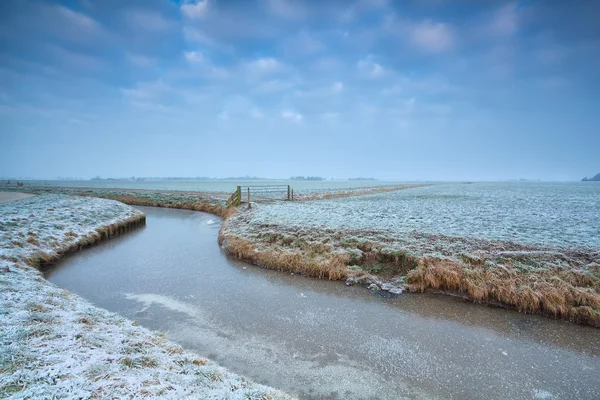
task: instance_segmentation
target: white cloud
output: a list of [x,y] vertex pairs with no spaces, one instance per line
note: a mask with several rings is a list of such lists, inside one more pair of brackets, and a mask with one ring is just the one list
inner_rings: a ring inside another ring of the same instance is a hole
[[138,54],[128,53],[126,55],[128,62],[139,67],[147,67],[145,68],[155,65],[156,61],[156,59],[154,58]]
[[131,24],[135,25],[136,27],[151,31],[163,31],[168,30],[171,26],[171,22],[158,13],[152,11],[144,10],[132,10],[126,15]]
[[357,65],[358,68],[362,73],[371,78],[378,78],[382,76],[386,73],[386,69],[379,64],[373,61],[372,56],[368,56],[368,57],[358,62]]
[[455,36],[453,30],[449,25],[442,23],[437,23],[430,21],[425,21],[414,26],[413,27],[410,34],[410,39],[412,43],[422,50],[430,52],[441,52],[449,50],[455,46]]
[[511,36],[517,32],[518,28],[518,20],[516,3],[512,3],[506,5],[501,8],[495,13],[489,26],[489,28],[493,34],[500,36]]
[[262,119],[264,118],[264,114],[263,113],[260,109],[256,108],[252,110],[251,109],[250,115],[255,119]]
[[280,92],[291,88],[295,85],[291,82],[275,79],[262,82],[256,87],[256,92],[261,93],[271,93]]
[[553,66],[559,64],[566,58],[568,50],[565,48],[555,46],[557,47],[550,47],[541,49],[537,51],[535,56],[539,63],[545,66]]
[[171,94],[176,92],[175,88],[161,80],[146,82],[141,82],[137,84],[135,88],[124,88],[120,90],[124,95],[132,100],[149,100],[153,99],[164,98],[166,95]]
[[204,60],[203,54],[201,52],[193,51],[187,51],[184,53],[184,57],[188,62],[193,63],[202,63]]
[[321,119],[328,122],[334,122],[338,120],[339,118],[339,113],[333,112],[325,112],[320,115]]
[[89,31],[94,31],[99,29],[98,23],[91,18],[81,13],[77,12],[65,7],[56,5],[56,9],[61,16],[72,24],[75,25],[81,29]]
[[303,115],[294,111],[290,110],[283,110],[281,113],[281,117],[284,119],[297,123],[299,123],[303,121]]
[[263,58],[259,58],[247,64],[248,69],[253,72],[258,73],[268,73],[273,72],[279,70],[283,67],[283,64],[276,59],[271,57],[267,57]]
[[319,52],[324,49],[323,43],[316,39],[313,35],[306,31],[302,31],[286,39],[283,43],[283,49],[288,53],[299,55],[308,55],[313,54]]
[[209,0],[202,0],[196,1],[192,0],[191,2],[188,2],[180,7],[181,12],[189,19],[201,19],[205,18],[208,12],[209,8]]
[[343,11],[339,14],[341,22],[348,23],[353,22],[361,16],[366,11],[378,10],[386,8],[389,4],[389,0],[357,0]]
[[240,94],[229,97],[225,103],[221,113],[219,115],[220,120],[243,119],[252,118],[255,119],[264,119],[264,114],[258,107],[254,105],[252,100]]
[[275,15],[281,17],[292,19],[296,19],[304,17],[307,11],[296,1],[286,0],[267,0],[267,5],[270,12]]
[[344,88],[344,87],[343,83],[338,81],[339,82],[335,82],[331,87],[331,92],[335,94],[338,94],[342,92]]
[[294,92],[294,97],[305,98],[313,98],[334,96],[338,95],[343,92],[344,86],[342,82],[337,81],[332,84],[328,86],[322,87],[324,86],[318,87],[310,88],[303,90],[299,90]]

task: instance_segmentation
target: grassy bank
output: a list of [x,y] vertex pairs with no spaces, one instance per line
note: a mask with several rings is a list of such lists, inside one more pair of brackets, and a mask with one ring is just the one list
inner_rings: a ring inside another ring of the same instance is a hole
[[[431,291],[462,296],[475,302],[492,304],[594,326],[600,326],[600,252],[596,249],[579,249],[519,244],[514,242],[482,240],[473,238],[427,234],[414,231],[395,233],[390,230],[379,230],[315,227],[301,228],[277,222],[265,223],[265,209],[260,206],[247,211],[244,205],[238,210],[225,208],[223,198],[196,193],[101,189],[82,190],[73,188],[61,188],[65,191],[120,200],[128,204],[178,208],[209,212],[224,217],[224,222],[219,235],[219,243],[238,258],[263,267],[304,274],[308,276],[366,284],[373,289],[383,289],[398,293],[407,290],[415,292]],[[374,194],[364,189],[330,194],[333,198]],[[373,188],[378,191],[406,189],[414,186],[402,186],[394,188]],[[57,191],[54,187],[43,191]]]
[[115,200],[130,205],[159,207],[184,209],[211,213],[222,217],[226,216],[228,211],[225,206],[227,196],[224,195],[193,192],[171,191],[163,191],[132,189],[76,188],[78,187],[26,187],[10,188],[6,190],[37,194],[60,194],[76,196],[93,197]]
[[495,304],[530,313],[537,313],[584,324],[600,327],[600,252],[596,250],[574,250],[525,245],[503,241],[492,241],[427,234],[415,232],[397,235],[389,231],[346,230],[309,227],[300,228],[277,224],[256,223],[252,213],[261,213],[259,208],[240,212],[225,221],[219,236],[220,243],[238,258],[269,268],[294,272],[325,279],[348,279],[352,282],[367,283],[374,289],[403,287],[416,293],[430,290],[461,295],[475,302]]
[[136,323],[94,306],[85,300],[48,282],[37,269],[39,265],[59,259],[63,255],[143,224],[146,216],[130,207],[111,200],[55,195],[45,195],[0,205],[0,398],[123,398],[132,396],[150,398],[276,399],[289,397],[273,389],[250,382],[193,353],[184,350],[161,335],[141,327]]

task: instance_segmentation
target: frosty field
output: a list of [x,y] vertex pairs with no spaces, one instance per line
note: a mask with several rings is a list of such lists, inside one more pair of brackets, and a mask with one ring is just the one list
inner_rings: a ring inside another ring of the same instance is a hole
[[0,205],[0,398],[124,398],[134,394],[143,397],[179,398],[190,397],[213,399],[272,399],[289,397],[270,388],[255,384],[171,343],[158,333],[154,333],[126,319],[94,306],[85,300],[46,281],[34,266],[39,263],[55,260],[61,255],[145,222],[144,214],[128,206],[111,200],[55,195],[44,195]]
[[527,244],[562,247],[586,247],[600,249],[600,185],[581,183],[474,183],[470,184],[441,184],[382,194],[306,203],[279,203],[259,206],[260,212],[253,214],[252,221],[261,224],[278,224],[302,228],[315,227],[325,227],[331,229],[376,230],[400,234],[416,231],[423,233],[492,240],[510,241]]
[[600,196],[600,186],[581,183],[503,183],[491,183],[434,185],[375,195],[311,202],[259,204],[228,219],[221,230],[220,242],[239,258],[272,268],[289,270],[323,278],[341,279],[370,284],[373,289],[422,291],[430,289],[460,294],[475,301],[513,307],[525,312],[536,312],[600,327]]
[[74,180],[24,181],[25,188],[30,186],[64,187],[106,189],[131,189],[177,191],[188,191],[214,193],[232,193],[238,185],[290,185],[299,194],[315,193],[362,188],[389,186],[403,184],[402,182],[374,181],[322,180],[324,181],[280,180],[270,180],[154,180],[140,181],[112,180],[108,181]]

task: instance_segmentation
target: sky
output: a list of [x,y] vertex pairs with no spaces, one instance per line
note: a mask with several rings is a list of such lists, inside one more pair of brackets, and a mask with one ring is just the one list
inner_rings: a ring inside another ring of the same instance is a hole
[[592,0],[562,1],[390,0],[302,1],[280,0],[232,1],[218,0],[66,1],[1,0],[0,5],[0,177],[28,177],[50,179],[57,177],[256,176],[272,178],[306,175],[340,178],[371,176],[384,180],[497,180],[510,179],[577,180],[600,172],[600,2]]

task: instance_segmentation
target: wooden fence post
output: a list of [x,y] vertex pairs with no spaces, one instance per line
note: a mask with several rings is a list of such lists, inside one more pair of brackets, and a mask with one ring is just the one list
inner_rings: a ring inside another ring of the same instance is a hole
[[251,208],[250,195],[250,188],[248,187],[247,197],[248,203],[248,208]]
[[291,192],[291,201],[294,201],[294,191],[292,187]]
[[288,185],[287,190],[287,199],[289,202],[290,198],[290,185]]

